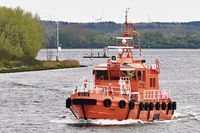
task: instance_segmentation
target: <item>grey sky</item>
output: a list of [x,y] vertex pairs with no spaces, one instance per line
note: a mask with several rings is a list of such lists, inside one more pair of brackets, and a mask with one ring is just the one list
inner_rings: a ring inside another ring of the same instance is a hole
[[34,13],[38,13],[41,18],[47,20],[60,20],[70,22],[96,22],[95,18],[103,17],[102,20],[105,21],[124,22],[124,12],[127,7],[131,8],[130,9],[129,16],[129,20],[133,22],[146,22],[150,21],[171,22],[181,22],[196,21],[200,20],[200,0],[0,0],[0,6],[15,7],[19,6],[27,11],[30,11]]

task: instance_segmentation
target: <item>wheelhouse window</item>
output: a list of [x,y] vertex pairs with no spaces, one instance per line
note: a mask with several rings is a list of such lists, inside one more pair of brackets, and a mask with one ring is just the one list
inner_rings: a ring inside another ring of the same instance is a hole
[[150,78],[150,87],[155,87],[155,78]]
[[138,80],[143,81],[145,81],[145,71],[137,71],[137,74]]
[[110,80],[119,80],[120,78],[120,74],[119,76],[120,71],[118,70],[111,70],[109,71],[110,73]]
[[96,79],[99,80],[108,80],[108,71],[106,70],[96,70]]
[[136,80],[136,75],[135,71],[121,71],[121,75],[120,73],[121,77],[129,77],[131,81],[132,80]]

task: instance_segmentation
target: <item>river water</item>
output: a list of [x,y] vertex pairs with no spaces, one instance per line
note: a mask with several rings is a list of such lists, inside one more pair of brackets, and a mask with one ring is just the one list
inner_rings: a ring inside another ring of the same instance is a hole
[[[161,132],[200,133],[200,50],[175,49],[169,50],[158,49],[152,50],[143,50],[143,57],[138,56],[139,54],[137,50],[132,51],[136,54],[136,58],[143,58],[147,60],[147,63],[153,63],[155,58],[159,58],[161,67],[160,80],[160,86],[162,90],[167,90],[173,100],[177,101],[177,110],[174,119],[170,121],[156,122],[146,122],[131,120],[120,121],[112,120],[96,120],[82,121],[75,119],[70,111],[65,108],[65,100],[76,85],[83,76],[91,77],[93,66],[100,63],[102,63],[107,59],[86,59],[80,58],[85,54],[89,53],[91,50],[77,49],[72,49],[68,50],[64,50],[59,53],[59,60],[70,59],[78,59],[81,63],[90,67],[66,69],[51,70],[32,72],[13,73],[5,74],[0,74],[0,132],[11,133],[18,132],[22,133],[33,132],[47,133],[51,132],[76,133],[82,132],[86,133],[91,132],[95,133],[98,132],[105,133],[110,132],[114,133],[129,132],[134,132],[139,133],[143,132],[148,133]],[[46,59],[46,54],[50,53],[52,58],[55,58],[56,52],[55,50],[50,52],[46,50],[41,50],[38,54],[37,59]],[[111,55],[116,54],[115,50],[108,53]],[[101,50],[95,49],[94,52],[102,52]]]

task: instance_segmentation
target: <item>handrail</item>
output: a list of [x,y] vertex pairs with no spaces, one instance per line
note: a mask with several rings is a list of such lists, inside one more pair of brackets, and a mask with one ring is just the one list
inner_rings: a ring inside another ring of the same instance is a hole
[[144,100],[148,100],[161,99],[168,99],[169,97],[167,93],[168,92],[165,92],[161,90],[144,90],[143,95]]
[[116,86],[104,85],[94,85],[94,81],[93,80],[89,80],[86,78],[82,79],[82,83],[83,82],[78,88],[76,85],[76,89],[73,92],[73,94],[80,92],[86,92],[98,94],[105,95],[117,95],[121,96],[126,95],[128,96],[129,101],[133,99],[134,100],[138,101],[145,100],[154,100],[167,99],[169,98],[168,93],[165,92],[160,90],[145,90],[142,92],[133,92],[131,91],[131,87],[129,77],[120,77],[119,83],[120,84]]

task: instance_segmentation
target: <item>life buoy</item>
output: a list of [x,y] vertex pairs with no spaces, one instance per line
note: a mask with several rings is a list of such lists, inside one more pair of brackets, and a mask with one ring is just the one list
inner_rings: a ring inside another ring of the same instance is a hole
[[104,106],[106,107],[110,107],[112,103],[110,99],[105,99],[104,102]]
[[175,110],[176,110],[177,106],[177,103],[176,102],[172,102],[172,109]]
[[162,110],[166,110],[166,103],[164,101],[162,104]]
[[116,56],[112,56],[111,58],[114,62],[116,60]]
[[144,108],[146,111],[149,110],[149,103],[147,101],[144,105]]
[[121,108],[125,108],[126,106],[126,102],[124,100],[120,100],[119,103],[119,107]]
[[168,105],[168,110],[172,110],[172,102],[169,102]]
[[70,108],[71,104],[71,98],[67,98],[69,99],[66,99],[66,108]]
[[158,102],[157,101],[155,106],[156,110],[160,110],[160,103]]
[[149,110],[153,110],[154,108],[154,104],[155,103],[151,102],[149,104]]
[[139,105],[140,110],[144,110],[144,103],[142,101]]
[[134,109],[135,105],[135,103],[132,99],[129,103],[129,109]]

